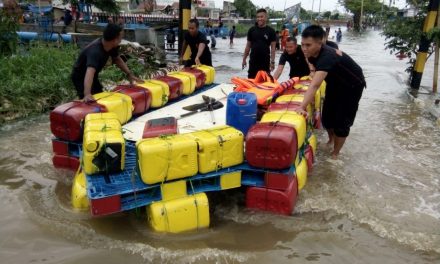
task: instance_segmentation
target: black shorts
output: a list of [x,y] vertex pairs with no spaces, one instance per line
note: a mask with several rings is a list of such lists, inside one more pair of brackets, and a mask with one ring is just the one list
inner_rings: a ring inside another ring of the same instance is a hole
[[333,129],[336,136],[341,137],[346,137],[349,135],[350,129],[354,122],[358,108],[359,102],[364,88],[357,87],[353,87],[349,89],[332,89],[334,88],[329,86],[326,92],[326,97],[323,105],[322,120],[323,126],[327,129]]
[[[79,98],[83,98],[84,96],[84,78],[76,76],[77,75],[73,74],[71,75],[71,79],[77,92],[77,94]],[[92,85],[91,94],[96,94],[102,92],[103,92],[103,87],[97,78],[96,77],[93,81]]]
[[269,64],[270,66],[269,60],[268,60],[264,62],[259,61],[255,61],[251,59],[249,62],[248,77],[249,78],[255,78],[256,75],[258,71],[264,70],[270,74],[270,69]]

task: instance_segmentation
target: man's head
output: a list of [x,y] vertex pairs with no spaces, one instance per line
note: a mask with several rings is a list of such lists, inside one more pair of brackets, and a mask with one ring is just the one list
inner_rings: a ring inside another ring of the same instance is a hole
[[262,8],[263,9],[258,9],[256,15],[256,23],[258,27],[264,27],[266,26],[267,18],[267,12],[266,10]]
[[288,37],[286,41],[286,45],[285,49],[287,53],[291,55],[292,54],[296,53],[297,47],[297,42],[296,38],[292,37]]
[[191,36],[196,36],[198,32],[199,26],[199,21],[196,19],[190,19],[189,22],[188,27],[188,31]]
[[106,42],[111,44],[111,46],[116,47],[120,44],[123,37],[123,31],[122,27],[116,24],[113,24],[109,23],[106,27],[103,33],[103,38]]
[[306,58],[313,57],[317,57],[322,46],[322,42],[325,35],[325,31],[323,30],[321,26],[316,25],[312,25],[308,27],[302,32],[302,37],[301,46],[304,54]]

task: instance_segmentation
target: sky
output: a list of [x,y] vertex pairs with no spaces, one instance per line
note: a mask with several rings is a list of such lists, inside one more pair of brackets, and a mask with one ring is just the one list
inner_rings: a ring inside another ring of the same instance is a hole
[[[341,12],[344,12],[344,8],[339,5],[337,0],[274,0],[270,1],[266,0],[250,0],[257,6],[261,6],[265,7],[267,6],[272,7],[276,10],[284,10],[284,6],[286,8],[301,2],[301,7],[307,10],[312,10],[312,3],[314,4],[313,9],[317,13],[319,9],[319,4],[321,1],[321,11],[332,11],[337,9]],[[395,3],[394,6],[401,8],[405,6],[406,0],[394,0]],[[223,0],[215,0],[216,7],[221,8],[223,5]],[[384,0],[384,4],[389,4],[389,0]],[[233,0],[228,1],[233,2]]]

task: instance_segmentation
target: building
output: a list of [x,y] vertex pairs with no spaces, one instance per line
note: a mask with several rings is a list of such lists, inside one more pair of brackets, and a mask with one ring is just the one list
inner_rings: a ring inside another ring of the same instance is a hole
[[224,1],[223,2],[222,16],[225,17],[235,17],[236,15],[236,8],[232,2]]

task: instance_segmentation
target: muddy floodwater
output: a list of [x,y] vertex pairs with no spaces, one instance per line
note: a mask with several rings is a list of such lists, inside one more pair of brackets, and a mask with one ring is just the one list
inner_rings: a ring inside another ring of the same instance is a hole
[[[405,86],[405,61],[400,61],[383,49],[383,38],[374,30],[359,37],[344,31],[340,49],[348,53],[363,67],[368,86],[363,95],[355,124],[338,161],[329,160],[330,149],[325,148],[326,134],[322,131],[317,132],[319,141],[317,161],[305,187],[299,195],[294,214],[288,217],[247,210],[243,205],[243,195],[237,190],[216,197],[217,205],[211,214],[211,227],[205,230],[177,235],[155,234],[148,226],[143,209],[94,219],[87,213],[79,213],[72,210],[70,204],[72,172],[53,169],[51,159],[52,153],[48,114],[4,125],[0,129],[0,263],[189,263],[410,263],[440,263],[440,129],[424,109],[408,99]],[[236,39],[235,47],[229,48],[229,40],[217,39],[217,49],[213,51],[213,62],[217,71],[216,82],[228,82],[232,76],[247,76],[246,70],[241,70],[241,59],[246,39]],[[287,77],[287,65],[282,79]]]

